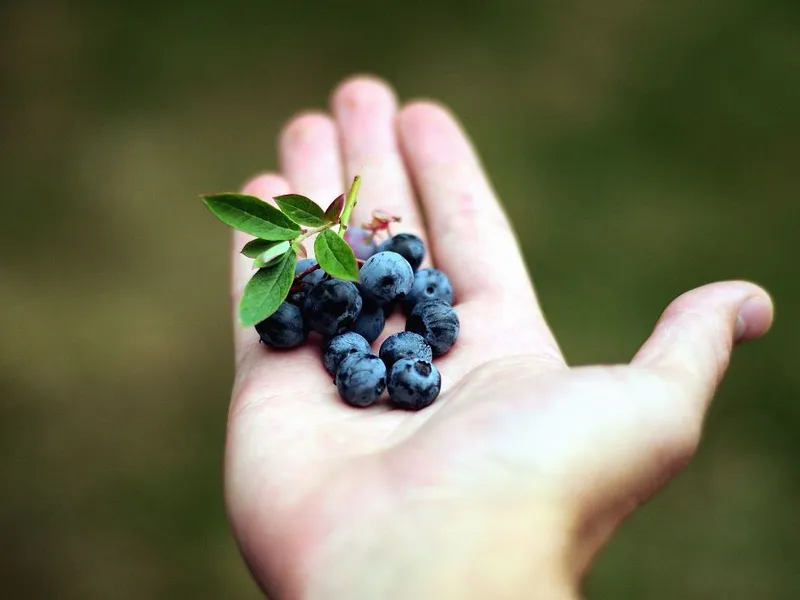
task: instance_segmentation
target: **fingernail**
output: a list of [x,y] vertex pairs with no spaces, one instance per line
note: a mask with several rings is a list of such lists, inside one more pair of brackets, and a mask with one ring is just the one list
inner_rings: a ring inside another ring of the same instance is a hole
[[746,324],[740,312],[737,316],[734,334],[734,341],[738,342],[742,339],[746,330]]
[[737,317],[734,335],[735,342],[757,338],[765,334],[771,325],[772,319],[772,305],[770,301],[762,296],[753,296],[745,301],[740,308]]

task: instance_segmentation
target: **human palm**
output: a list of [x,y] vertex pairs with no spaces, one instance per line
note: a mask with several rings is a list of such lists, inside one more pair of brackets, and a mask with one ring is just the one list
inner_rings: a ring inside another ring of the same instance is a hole
[[[668,480],[690,457],[698,441],[704,411],[726,366],[733,340],[758,337],[769,327],[772,306],[762,289],[745,282],[717,283],[689,292],[674,302],[630,365],[568,368],[542,314],[511,229],[465,136],[449,112],[431,103],[415,103],[398,112],[393,95],[383,83],[363,78],[343,83],[332,98],[333,118],[309,113],[292,120],[281,138],[282,176],[264,174],[247,184],[246,192],[266,198],[292,191],[306,194],[322,203],[337,196],[356,172],[364,179],[354,220],[365,220],[376,207],[403,217],[402,229],[422,236],[430,250],[428,260],[448,273],[454,287],[462,334],[451,352],[437,360],[444,382],[441,396],[431,407],[418,412],[394,411],[384,404],[361,410],[344,405],[322,365],[319,347],[311,344],[287,352],[261,347],[254,331],[236,326],[236,376],[229,419],[226,459],[226,495],[232,526],[255,577],[275,598],[336,597],[380,597],[368,572],[387,575],[386,561],[396,560],[410,570],[427,568],[414,561],[424,547],[429,557],[453,544],[468,547],[487,537],[510,539],[525,552],[525,531],[554,538],[555,568],[577,578],[619,521]],[[233,286],[235,302],[250,272],[247,261],[235,255]],[[408,597],[426,597],[414,588],[425,576],[407,580]],[[386,335],[403,326],[397,316],[388,322]],[[385,568],[363,565],[372,556]]]

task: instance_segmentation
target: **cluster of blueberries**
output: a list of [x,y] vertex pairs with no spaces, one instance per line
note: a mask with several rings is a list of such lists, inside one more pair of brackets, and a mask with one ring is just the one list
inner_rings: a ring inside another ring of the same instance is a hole
[[[324,336],[323,364],[332,377],[343,400],[352,406],[365,407],[374,404],[388,387],[389,397],[396,407],[409,410],[419,410],[432,404],[441,390],[441,377],[432,357],[446,353],[456,341],[460,326],[458,316],[452,307],[453,291],[448,277],[440,270],[433,268],[418,269],[426,252],[421,238],[411,234],[398,234],[377,245],[371,232],[358,228],[351,228],[344,235],[358,259],[363,260],[357,284],[328,276],[312,258],[297,262],[293,289],[275,313],[255,326],[263,343],[276,348],[292,348],[303,344],[312,330]],[[407,316],[405,331],[388,336],[381,345],[377,357],[369,346],[382,334],[387,317],[399,306]]]

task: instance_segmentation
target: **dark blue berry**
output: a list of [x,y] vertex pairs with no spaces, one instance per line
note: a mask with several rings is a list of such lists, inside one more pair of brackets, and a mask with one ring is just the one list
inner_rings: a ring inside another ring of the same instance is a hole
[[352,227],[347,229],[344,235],[344,239],[351,247],[355,255],[358,259],[365,260],[371,257],[377,250],[377,245],[374,239],[373,233],[362,228],[356,227]]
[[357,353],[364,354],[368,354],[372,351],[367,340],[359,334],[352,332],[347,332],[331,338],[324,347],[323,360],[326,369],[331,375],[335,375],[338,368],[341,363],[348,355]]
[[298,261],[295,266],[295,275],[299,275],[301,273],[305,271],[312,266],[316,265],[317,261],[312,258],[306,258]]
[[377,303],[382,305],[404,297],[411,289],[413,282],[413,271],[407,260],[395,252],[379,252],[368,259],[360,269],[360,276],[361,289],[364,294],[369,296]]
[[367,296],[366,298],[362,298],[363,302],[362,309],[352,328],[353,331],[361,335],[370,343],[374,342],[380,335],[384,329],[386,318],[383,308]]
[[388,381],[388,389],[392,403],[399,408],[407,410],[419,410],[431,405],[439,394],[441,387],[441,377],[437,368],[429,361],[409,359],[403,359],[396,362],[391,369]]
[[263,343],[278,348],[293,348],[303,343],[307,337],[308,332],[300,308],[287,302],[283,302],[271,316],[257,324],[255,328]]
[[433,357],[432,349],[419,334],[407,331],[403,331],[392,335],[386,338],[382,344],[379,351],[379,355],[386,365],[388,371],[391,369],[395,362],[402,359],[416,359],[426,361],[431,361]]
[[453,291],[452,286],[446,274],[439,270],[431,267],[419,270],[415,274],[413,285],[411,290],[403,301],[403,306],[407,313],[420,301],[438,299],[452,305],[453,297]]
[[414,271],[418,269],[424,259],[425,253],[425,247],[423,242],[418,236],[407,233],[402,233],[394,236],[381,243],[378,248],[378,252],[387,251],[396,252],[406,259]]
[[[318,283],[323,280],[326,274],[320,267],[305,276],[299,281],[299,290],[289,293],[288,301],[302,307],[308,292]],[[311,258],[306,258],[297,262],[295,268],[295,276],[303,273],[311,267],[317,265],[317,261]]]
[[366,407],[375,403],[386,388],[386,368],[383,362],[376,356],[368,354],[361,354],[355,353],[347,356],[341,363],[336,373],[335,382],[341,396],[348,405],[359,407]]
[[335,279],[329,279],[316,284],[308,293],[304,302],[304,316],[310,329],[326,336],[332,336],[351,328],[362,309],[362,299],[355,285],[351,282]]
[[416,304],[409,315],[406,324],[406,331],[411,331],[420,334],[432,348],[434,356],[440,355],[448,351],[454,344],[458,336],[460,325],[458,317],[454,309],[447,303],[441,300],[426,300]]

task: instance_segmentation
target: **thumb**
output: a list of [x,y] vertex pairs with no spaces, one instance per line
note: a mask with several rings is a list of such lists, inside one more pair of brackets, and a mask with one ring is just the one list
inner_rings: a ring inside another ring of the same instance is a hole
[[708,284],[683,294],[668,306],[651,335],[633,359],[634,365],[658,370],[686,388],[704,411],[726,370],[734,344],[763,336],[770,328],[773,318],[773,303],[767,292],[752,283],[739,281]]

